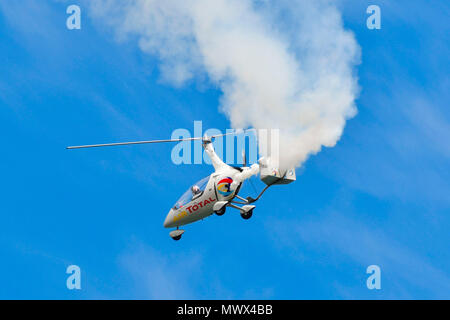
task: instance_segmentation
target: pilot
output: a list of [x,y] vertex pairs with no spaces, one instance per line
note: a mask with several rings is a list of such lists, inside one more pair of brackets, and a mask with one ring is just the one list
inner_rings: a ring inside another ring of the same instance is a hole
[[192,190],[192,195],[194,196],[200,193],[201,193],[201,192],[200,188],[196,185],[194,185],[193,187],[192,185],[191,192]]

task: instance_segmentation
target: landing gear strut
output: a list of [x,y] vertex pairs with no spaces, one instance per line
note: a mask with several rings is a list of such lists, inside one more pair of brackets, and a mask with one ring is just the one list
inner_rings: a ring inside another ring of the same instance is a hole
[[246,220],[251,218],[255,207],[254,205],[248,205],[248,204],[241,207],[234,205],[236,204],[230,203],[229,202],[228,206],[240,210],[240,214],[242,218]]

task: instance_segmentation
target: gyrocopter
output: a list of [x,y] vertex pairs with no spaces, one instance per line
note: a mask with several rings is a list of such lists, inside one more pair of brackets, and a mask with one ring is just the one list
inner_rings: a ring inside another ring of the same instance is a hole
[[[178,227],[186,225],[205,218],[213,214],[220,216],[224,214],[227,207],[237,209],[243,219],[250,219],[256,206],[252,204],[257,201],[270,186],[280,184],[287,184],[296,180],[295,169],[281,170],[277,167],[272,165],[270,158],[260,159],[257,163],[247,166],[244,153],[244,165],[240,167],[228,165],[216,154],[212,143],[215,138],[230,134],[231,133],[217,135],[180,139],[156,140],[112,143],[91,145],[71,146],[66,149],[75,149],[114,146],[157,143],[201,140],[203,148],[209,157],[214,168],[214,172],[191,186],[179,199],[170,210],[165,219],[163,226],[167,228],[177,228],[169,233],[170,237],[175,240],[180,240],[184,231]],[[260,173],[260,178],[266,185],[256,198],[249,197],[245,198],[238,195],[244,181]],[[239,134],[236,132],[231,134]]]

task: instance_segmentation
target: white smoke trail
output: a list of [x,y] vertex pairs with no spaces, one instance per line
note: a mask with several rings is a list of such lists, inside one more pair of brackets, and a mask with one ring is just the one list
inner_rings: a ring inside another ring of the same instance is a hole
[[355,115],[356,111],[354,103],[358,88],[354,68],[359,59],[359,48],[352,34],[344,29],[339,10],[328,0],[265,1],[237,0],[99,0],[90,2],[94,15],[98,17],[102,16],[114,26],[119,37],[137,36],[141,50],[159,57],[163,79],[178,86],[195,77],[204,74],[223,91],[220,108],[229,118],[233,127],[238,128],[251,126],[260,129],[280,128],[280,160],[283,166],[300,166],[309,155],[317,153],[323,146],[332,147],[339,140],[347,119]]

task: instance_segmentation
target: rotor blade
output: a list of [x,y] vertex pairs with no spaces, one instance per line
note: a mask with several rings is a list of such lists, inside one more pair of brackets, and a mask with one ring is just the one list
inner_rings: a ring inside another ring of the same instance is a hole
[[196,138],[177,139],[157,140],[143,141],[125,142],[117,143],[97,144],[91,145],[71,146],[70,146],[65,149],[72,149],[91,148],[97,147],[116,146],[129,145],[144,144],[157,143],[172,142],[191,141],[196,140],[200,140],[203,138],[199,137],[194,137]]
[[249,131],[254,131],[257,129],[251,128],[250,129],[240,130],[234,130],[233,132],[229,132],[224,134],[214,135],[209,138],[215,138],[223,136],[232,135],[236,135],[245,133]]
[[[156,143],[175,142],[188,141],[203,140],[203,138],[201,137],[192,137],[194,138],[176,139],[157,140],[143,141],[126,142],[99,144],[90,145],[70,146],[65,148],[68,149],[72,149],[93,148],[98,147],[117,146],[130,145],[145,144]],[[247,130],[230,132],[224,134],[214,135],[208,138],[215,138],[228,135],[235,134],[239,134],[248,131],[252,130],[254,129],[249,129]]]

